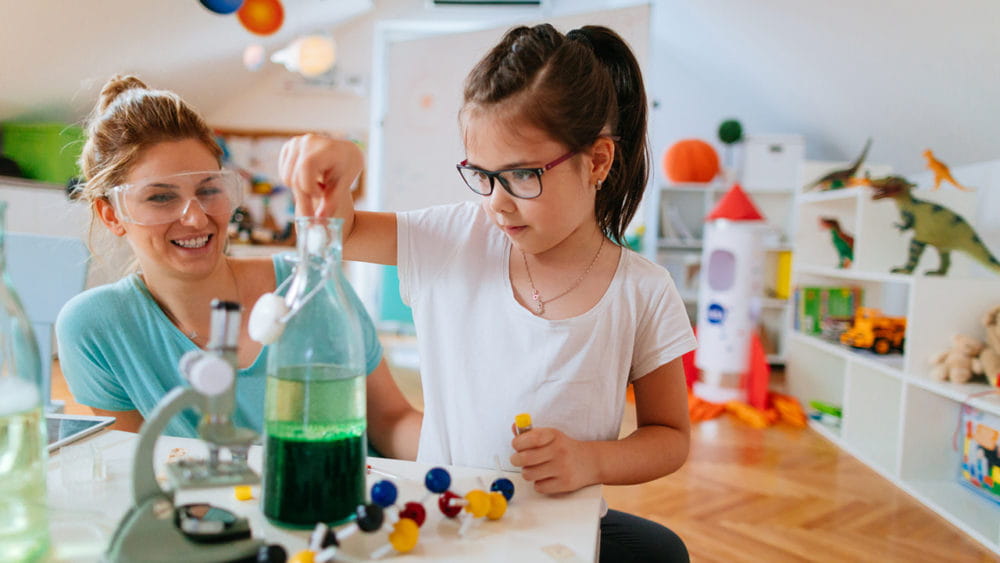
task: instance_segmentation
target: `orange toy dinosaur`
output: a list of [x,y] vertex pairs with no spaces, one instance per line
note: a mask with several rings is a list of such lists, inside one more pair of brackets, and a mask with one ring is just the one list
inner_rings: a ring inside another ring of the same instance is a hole
[[927,159],[927,166],[934,174],[934,182],[933,189],[936,190],[939,188],[942,181],[947,181],[959,189],[965,191],[973,191],[973,189],[964,186],[960,184],[953,178],[947,165],[942,162],[937,160],[930,149],[926,149],[922,154]]

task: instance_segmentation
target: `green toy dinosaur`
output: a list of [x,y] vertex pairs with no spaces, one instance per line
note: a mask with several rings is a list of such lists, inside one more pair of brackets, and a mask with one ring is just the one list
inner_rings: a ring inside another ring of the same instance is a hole
[[819,221],[821,228],[829,229],[831,233],[832,242],[838,254],[838,268],[849,268],[853,260],[854,237],[845,232],[841,227],[837,219],[830,217],[820,217]]
[[890,176],[880,179],[866,179],[864,183],[875,189],[873,200],[892,198],[899,209],[902,222],[894,224],[900,231],[913,230],[914,234],[909,247],[909,257],[905,266],[893,268],[892,273],[912,274],[927,244],[935,247],[940,257],[940,264],[937,270],[926,272],[926,275],[946,275],[950,267],[950,252],[959,250],[994,271],[1000,273],[1000,263],[984,244],[966,220],[955,212],[938,204],[913,197],[910,190],[916,185],[900,176]]

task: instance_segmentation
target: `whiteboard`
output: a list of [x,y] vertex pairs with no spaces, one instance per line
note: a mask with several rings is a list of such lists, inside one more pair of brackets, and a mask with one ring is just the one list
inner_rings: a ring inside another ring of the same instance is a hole
[[[391,42],[386,48],[385,111],[381,125],[382,158],[377,190],[380,196],[377,208],[388,211],[403,211],[480,198],[463,184],[455,168],[456,164],[465,158],[458,123],[458,112],[461,106],[464,78],[473,67],[512,25],[505,24],[501,27],[463,33],[453,33]],[[620,9],[557,17],[547,20],[564,33],[587,24],[605,25],[615,30],[630,44],[644,72],[648,70],[649,4]],[[540,22],[524,22],[531,25]]]

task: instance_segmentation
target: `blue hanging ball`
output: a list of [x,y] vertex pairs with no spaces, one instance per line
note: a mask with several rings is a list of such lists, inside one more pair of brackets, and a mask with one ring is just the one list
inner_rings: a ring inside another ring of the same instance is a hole
[[237,11],[242,5],[244,0],[199,0],[202,5],[209,10],[215,13],[223,15],[231,14]]
[[398,493],[396,486],[392,482],[385,480],[381,480],[373,485],[371,489],[371,496],[372,502],[382,507],[387,507],[395,503]]
[[515,487],[511,480],[504,478],[498,478],[492,482],[490,489],[492,491],[501,492],[507,501],[510,501],[514,494]]
[[443,493],[449,489],[451,482],[450,474],[444,468],[438,467],[434,467],[427,472],[425,479],[425,485],[427,489],[433,493]]

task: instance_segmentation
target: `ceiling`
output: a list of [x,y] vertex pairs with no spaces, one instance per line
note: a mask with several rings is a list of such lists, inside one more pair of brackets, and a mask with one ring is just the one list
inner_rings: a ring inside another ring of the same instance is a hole
[[155,84],[168,84],[206,114],[253,85],[259,76],[243,68],[242,54],[247,45],[261,43],[270,54],[302,33],[325,31],[373,8],[373,0],[285,0],[285,20],[278,33],[264,37],[249,33],[234,15],[219,15],[208,10],[195,0],[0,0],[0,120],[23,119],[78,121],[90,111],[100,87],[113,74],[125,72],[155,78]]
[[[869,136],[875,140],[868,161],[889,164],[904,173],[923,169],[920,151],[929,147],[952,166],[1000,158],[1000,3],[993,0],[842,0],[836,3],[798,0],[655,0],[650,81],[659,80],[655,93],[661,106],[654,123],[662,136],[709,136],[723,117],[739,117],[749,133],[800,133],[806,136],[809,158],[844,161],[853,158]],[[262,38],[248,33],[233,16],[213,15],[195,0],[0,0],[0,120],[23,119],[78,121],[90,110],[98,88],[114,72],[133,72],[179,92],[206,115],[258,85],[259,76],[242,67],[242,50],[256,41],[272,52],[299,34],[331,29],[366,11],[369,17],[398,17],[401,7],[424,18],[439,16],[425,8],[427,0],[285,0],[286,22],[278,34]],[[619,5],[623,0],[551,0],[548,6]]]

